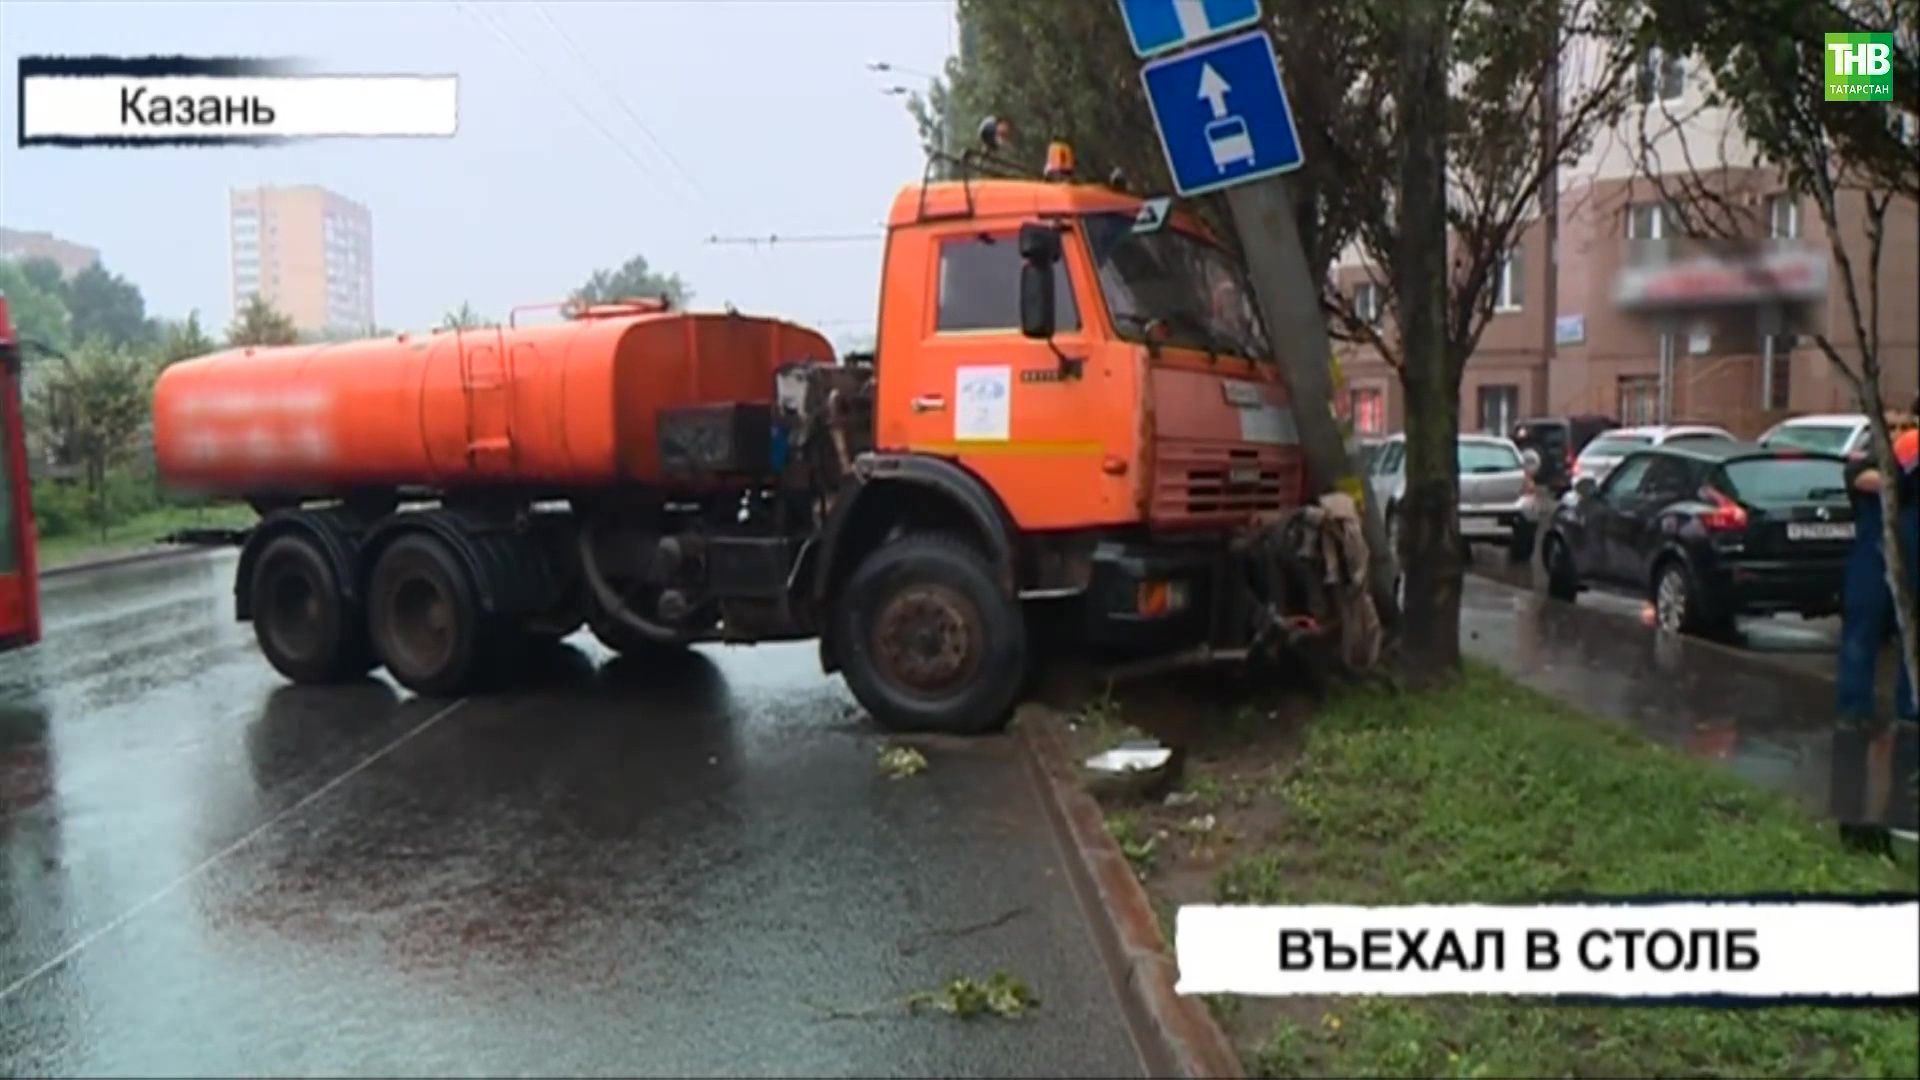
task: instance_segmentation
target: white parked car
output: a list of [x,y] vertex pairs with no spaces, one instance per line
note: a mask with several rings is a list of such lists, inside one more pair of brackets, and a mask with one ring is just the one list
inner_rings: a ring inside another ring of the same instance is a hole
[[1866,449],[1870,440],[1870,425],[1864,413],[1848,414],[1821,414],[1792,417],[1772,427],[1757,440],[1761,445],[1769,447],[1785,447],[1846,456]]
[[1597,483],[1602,482],[1615,465],[1630,453],[1675,442],[1696,441],[1739,441],[1733,434],[1720,427],[1708,425],[1652,425],[1609,430],[1593,440],[1581,452],[1575,461],[1572,479],[1575,484],[1584,477],[1590,477]]
[[[1488,541],[1510,544],[1516,524],[1528,520],[1533,485],[1520,450],[1509,438],[1488,435],[1460,434],[1456,446],[1460,493],[1458,510],[1461,536],[1469,542]],[[1375,500],[1383,508],[1390,536],[1395,533],[1398,505],[1405,489],[1405,435],[1397,434],[1383,441],[1371,459],[1369,480]]]

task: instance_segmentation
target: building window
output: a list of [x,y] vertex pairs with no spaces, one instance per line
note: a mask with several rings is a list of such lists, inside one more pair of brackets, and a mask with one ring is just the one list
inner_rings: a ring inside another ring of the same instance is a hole
[[1689,354],[1703,354],[1710,351],[1712,340],[1711,327],[1704,324],[1692,326],[1689,330],[1687,340],[1687,346]]
[[1659,391],[1659,379],[1655,376],[1626,376],[1618,379],[1618,414],[1623,424],[1630,426],[1651,424],[1656,422]]
[[1648,50],[1636,70],[1636,99],[1642,106],[1657,101],[1672,101],[1680,98],[1684,91],[1684,64],[1682,58],[1655,47]]
[[1524,298],[1524,264],[1522,254],[1518,248],[1513,248],[1501,259],[1496,270],[1495,310],[1508,312],[1521,310]]
[[1792,193],[1782,193],[1769,197],[1768,205],[1769,236],[1774,239],[1795,239],[1801,237],[1799,206],[1797,198]]
[[1386,428],[1384,391],[1378,388],[1362,388],[1349,390],[1349,406],[1355,432],[1361,435],[1375,435],[1384,434]]
[[1767,379],[1765,407],[1770,410],[1786,410],[1790,408],[1791,392],[1792,350],[1796,342],[1795,334],[1776,334],[1771,336],[1773,345],[1770,370],[1762,371]]
[[1627,236],[1633,239],[1662,239],[1668,234],[1668,207],[1659,201],[1632,205],[1627,216]]
[[1382,320],[1383,302],[1380,288],[1374,281],[1360,282],[1356,287],[1353,296],[1353,310],[1355,317],[1370,325],[1378,326]]
[[[941,332],[1016,330],[1020,327],[1020,273],[1022,262],[1014,234],[953,237],[940,244],[937,330]],[[1064,261],[1055,263],[1056,327],[1063,332],[1080,329],[1077,307]]]
[[1483,434],[1502,435],[1510,431],[1518,416],[1518,387],[1513,385],[1489,385],[1478,388],[1477,396],[1479,429]]

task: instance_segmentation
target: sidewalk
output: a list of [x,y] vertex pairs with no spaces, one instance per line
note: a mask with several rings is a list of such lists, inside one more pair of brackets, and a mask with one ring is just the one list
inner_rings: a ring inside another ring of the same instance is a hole
[[1660,633],[1620,613],[1547,599],[1543,594],[1469,574],[1464,579],[1461,628],[1463,653],[1495,666],[1519,682],[1601,717],[1623,722],[1656,741],[1699,756],[1717,759],[1751,782],[1789,794],[1816,815],[1830,815],[1834,750],[1833,707],[1834,687],[1831,678],[1771,657],[1697,639]]
[[39,572],[43,578],[53,578],[84,572],[181,556],[207,550],[205,547],[148,542],[87,550],[70,559],[42,566]]

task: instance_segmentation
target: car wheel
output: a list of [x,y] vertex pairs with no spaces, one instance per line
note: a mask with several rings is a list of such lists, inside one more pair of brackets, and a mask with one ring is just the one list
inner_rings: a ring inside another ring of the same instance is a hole
[[1550,598],[1571,601],[1576,599],[1579,587],[1578,573],[1566,541],[1559,536],[1550,534],[1543,545],[1543,563],[1547,576],[1547,590]]
[[849,688],[878,724],[890,730],[972,735],[997,729],[1006,722],[1027,673],[1026,625],[1016,601],[1000,588],[986,560],[963,539],[939,534],[917,534],[882,546],[866,556],[848,581],[831,620],[836,652]]
[[1685,562],[1677,558],[1668,558],[1656,571],[1653,590],[1653,602],[1656,626],[1671,633],[1697,634],[1717,623],[1708,611],[1697,582]]

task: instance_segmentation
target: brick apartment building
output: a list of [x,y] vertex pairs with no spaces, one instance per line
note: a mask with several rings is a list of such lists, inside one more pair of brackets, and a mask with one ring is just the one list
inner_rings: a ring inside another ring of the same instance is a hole
[[[1857,352],[1851,319],[1819,214],[1809,201],[1785,194],[1777,174],[1760,166],[1726,110],[1702,107],[1700,76],[1679,60],[1655,58],[1637,91],[1641,102],[1577,165],[1560,174],[1555,230],[1542,218],[1531,223],[1497,276],[1495,311],[1465,369],[1460,396],[1461,430],[1505,432],[1522,416],[1599,412],[1627,423],[1714,422],[1748,438],[1792,413],[1857,411],[1849,387],[1810,338],[1783,332],[1782,311],[1800,310],[1805,334],[1820,326],[1843,354]],[[1679,189],[1678,176],[1659,183],[1636,164],[1641,161],[1688,161],[1726,168],[1723,184],[1753,246],[1740,259],[1770,251],[1805,274],[1807,301],[1797,309],[1754,295],[1740,274],[1720,280],[1714,306],[1663,318],[1623,290],[1622,271],[1672,264],[1706,253],[1707,245],[1680,237],[1677,216],[1662,200]],[[1889,207],[1880,281],[1883,388],[1897,402],[1910,400],[1920,379],[1920,225],[1913,202],[1897,200]],[[1355,429],[1370,434],[1401,430],[1405,414],[1397,377],[1370,347],[1339,345]],[[1391,338],[1392,312],[1381,312],[1364,264],[1352,251],[1333,272],[1337,286]],[[1849,253],[1866,251],[1863,204],[1857,195],[1842,200],[1840,227],[1850,231]],[[1549,241],[1556,230],[1559,259],[1550,267]],[[1656,109],[1642,129],[1639,109]],[[1672,335],[1663,364],[1662,333]],[[1864,297],[1866,270],[1855,266]]]
[[0,259],[22,261],[37,258],[49,258],[60,267],[63,276],[68,278],[99,262],[100,254],[96,248],[70,241],[44,231],[22,231],[0,227]]
[[362,334],[374,326],[371,218],[366,206],[315,185],[235,189],[230,192],[229,230],[232,304],[237,312],[256,294],[286,313],[301,332],[349,331]]

